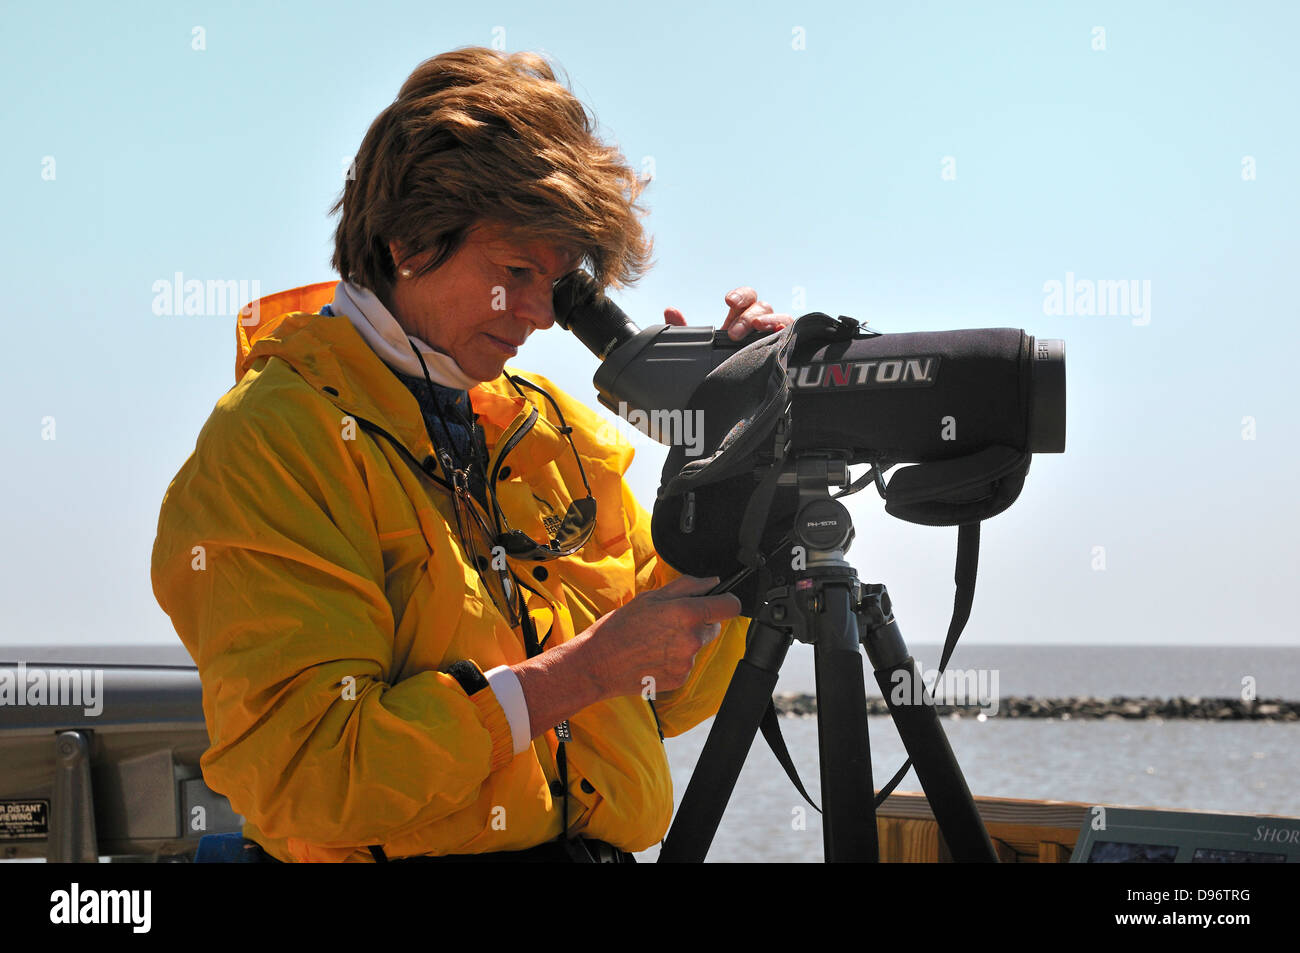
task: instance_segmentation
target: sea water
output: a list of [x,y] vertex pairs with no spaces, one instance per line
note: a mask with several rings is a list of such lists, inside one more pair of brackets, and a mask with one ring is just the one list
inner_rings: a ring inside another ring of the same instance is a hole
[[[1088,803],[1300,816],[1300,723],[1161,720],[1069,721],[944,718],[945,731],[971,791],[978,796],[1061,800]],[[1253,678],[1259,698],[1300,699],[1300,648],[962,646],[949,666],[963,669],[998,668],[1001,696],[1241,697],[1244,678]],[[821,861],[823,852],[820,816],[805,804],[760,736],[755,741],[707,858],[712,861]],[[783,718],[780,725],[797,768],[815,801],[819,795],[816,719]],[[874,783],[879,788],[907,757],[889,717],[872,717],[869,724]],[[711,720],[666,743],[678,803],[708,733]],[[813,692],[811,649],[795,644],[783,669],[778,691]],[[939,646],[913,646],[913,654],[927,669],[938,665]],[[897,790],[920,791],[915,772],[909,772]],[[657,846],[637,856],[645,862],[658,856]]]

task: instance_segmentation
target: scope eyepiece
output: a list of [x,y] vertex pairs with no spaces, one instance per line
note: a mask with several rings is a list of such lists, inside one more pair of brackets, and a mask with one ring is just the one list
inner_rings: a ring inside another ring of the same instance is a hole
[[607,298],[591,276],[584,270],[578,269],[559,280],[553,289],[553,305],[557,323],[574,334],[580,342],[602,361],[615,349],[638,334],[639,329],[619,307]]

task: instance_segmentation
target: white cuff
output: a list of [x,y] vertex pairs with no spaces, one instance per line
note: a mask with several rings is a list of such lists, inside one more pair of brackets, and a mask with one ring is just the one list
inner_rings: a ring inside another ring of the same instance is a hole
[[509,667],[502,665],[483,673],[506,716],[511,731],[514,755],[518,755],[531,747],[530,720],[524,693],[516,675]]

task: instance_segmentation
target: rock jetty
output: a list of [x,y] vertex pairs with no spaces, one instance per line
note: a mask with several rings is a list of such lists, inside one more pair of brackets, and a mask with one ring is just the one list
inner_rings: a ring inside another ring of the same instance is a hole
[[[1300,722],[1300,702],[1274,699],[1244,701],[1238,698],[1203,698],[1194,696],[1165,699],[1115,697],[1039,698],[1028,696],[1000,698],[995,705],[961,705],[939,704],[935,706],[940,715],[959,718],[971,717],[1030,718],[1066,720],[1185,719],[1223,721],[1262,720]],[[813,695],[797,693],[774,694],[775,709],[780,716],[806,717],[816,714],[816,699]],[[869,715],[888,715],[888,707],[882,697],[868,697],[867,706]]]

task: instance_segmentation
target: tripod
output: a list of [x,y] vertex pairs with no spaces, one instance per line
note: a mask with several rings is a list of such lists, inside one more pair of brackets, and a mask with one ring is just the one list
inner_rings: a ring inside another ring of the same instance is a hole
[[799,495],[792,537],[802,549],[791,584],[766,567],[760,573],[760,591],[765,593],[748,631],[746,650],[736,669],[659,858],[660,862],[703,862],[767,707],[791,640],[813,644],[814,653],[825,861],[831,862],[876,862],[879,857],[861,646],[866,653],[953,859],[959,862],[997,862],[994,849],[940,723],[934,703],[906,649],[884,584],[860,584],[855,570],[843,558],[855,532],[847,508],[829,495],[828,486],[848,484],[847,467],[841,459],[802,455],[793,462]]

